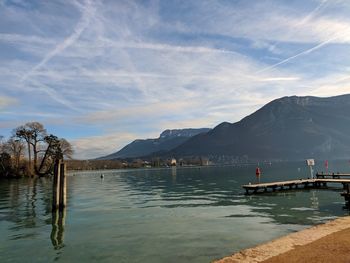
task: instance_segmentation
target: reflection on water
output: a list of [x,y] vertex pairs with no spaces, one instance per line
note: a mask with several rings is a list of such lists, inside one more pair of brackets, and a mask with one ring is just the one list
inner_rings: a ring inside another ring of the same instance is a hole
[[172,183],[175,184],[176,184],[177,169],[177,167],[172,167]]
[[[50,211],[50,197],[47,191],[47,179],[29,178],[31,179],[5,180],[0,181],[0,207],[1,211],[0,218],[1,221],[5,220],[14,223],[12,227],[15,230],[34,228],[38,225],[37,216],[38,210],[46,216]],[[38,194],[38,187],[40,191]]]
[[[240,249],[245,248],[338,216],[347,215],[348,211],[342,209],[344,201],[339,194],[341,190],[296,190],[247,196],[243,195],[241,185],[255,180],[255,167],[243,167],[183,168],[172,167],[168,169],[104,172],[103,179],[100,172],[82,173],[67,177],[67,209],[62,212],[51,212],[51,180],[43,178],[0,181],[0,262],[23,262],[23,257],[29,262],[50,262],[54,261],[71,262],[177,262],[181,261],[206,262],[222,257]],[[274,164],[262,168],[261,182],[277,180],[307,177],[307,169],[300,163],[292,164]],[[347,172],[348,168],[339,164],[336,169]]]
[[64,233],[65,217],[66,209],[65,209],[62,211],[57,210],[52,212],[52,229],[50,237],[51,239],[52,244],[55,249],[59,249],[63,248],[64,244]]

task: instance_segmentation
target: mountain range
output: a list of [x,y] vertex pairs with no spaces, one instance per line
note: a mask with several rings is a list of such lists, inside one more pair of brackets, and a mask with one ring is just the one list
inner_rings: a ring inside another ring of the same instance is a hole
[[176,156],[203,156],[216,155],[247,156],[251,159],[266,160],[270,159],[287,160],[298,160],[308,158],[326,158],[330,159],[350,157],[350,95],[344,95],[325,98],[307,96],[303,97],[294,96],[277,99],[267,104],[252,114],[235,123],[223,122],[209,132],[195,136],[172,150],[169,154]]
[[116,152],[98,159],[102,160],[115,159],[122,158],[132,158],[141,157],[149,155],[156,153],[164,153],[169,151],[175,148],[180,145],[186,141],[190,138],[198,134],[203,133],[210,131],[210,128],[206,128],[194,129],[191,128],[187,129],[180,129],[166,130],[161,133],[159,138],[151,139],[138,139],[132,142],[124,147],[120,150]]
[[211,129],[165,130],[158,139],[136,140],[117,152],[102,158],[107,159],[133,157],[156,156],[163,157],[195,157],[204,156],[215,159],[219,156],[230,156],[234,158],[248,158],[252,160],[299,160],[309,158],[329,159],[350,158],[350,94],[325,98],[308,96],[302,97],[294,96],[280,98],[272,101],[250,115],[235,123],[224,122]]

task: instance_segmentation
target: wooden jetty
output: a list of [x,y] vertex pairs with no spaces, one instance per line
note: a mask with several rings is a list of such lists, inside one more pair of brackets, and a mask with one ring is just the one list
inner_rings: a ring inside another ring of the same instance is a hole
[[327,183],[335,183],[339,184],[339,183],[343,185],[343,189],[346,189],[350,183],[350,179],[337,179],[323,178],[321,179],[317,178],[315,179],[304,179],[285,181],[274,182],[242,185],[242,187],[246,190],[246,194],[254,194],[264,192],[274,191],[287,190],[302,188],[316,188],[327,187]]
[[321,173],[316,173],[316,178],[337,178],[346,177],[350,177],[350,174],[340,173],[325,173],[327,174]]

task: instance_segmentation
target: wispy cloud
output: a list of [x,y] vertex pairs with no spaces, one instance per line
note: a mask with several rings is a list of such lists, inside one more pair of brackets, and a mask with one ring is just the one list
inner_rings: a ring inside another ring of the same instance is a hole
[[[305,83],[306,86],[312,87],[312,90],[308,92],[313,95],[317,94],[319,96],[325,96],[323,97],[330,96],[346,94],[350,94],[350,71],[348,68],[348,70],[342,73],[338,73],[331,75],[329,75],[319,79],[312,80],[308,83]],[[307,95],[305,91],[303,95]]]
[[167,101],[169,102],[164,102],[152,103],[139,106],[124,107],[120,108],[110,109],[108,111],[104,111],[94,112],[77,120],[89,123],[96,123],[100,122],[104,123],[109,122],[118,122],[123,119],[125,120],[132,121],[138,119],[147,117],[151,119],[156,117],[165,116],[169,116],[175,112],[183,112],[184,110],[188,110],[195,106],[195,103],[192,101],[177,101],[173,102]]
[[55,44],[55,40],[53,39],[49,39],[37,36],[31,35],[16,34],[12,34],[0,33],[0,42],[7,42],[13,44],[21,44],[19,43],[26,44],[45,44],[50,45]]
[[4,109],[2,116],[8,123],[38,119],[44,121],[52,132],[63,133],[77,148],[77,157],[94,157],[107,154],[133,139],[157,135],[166,128],[214,126],[222,121],[237,121],[271,100],[285,95],[330,95],[350,92],[348,79],[350,55],[349,49],[350,37],[350,5],[345,1],[221,1],[152,1],[148,2],[115,0],[107,2],[75,0],[70,2],[53,1],[13,5],[5,1],[0,11],[0,89],[5,98],[13,98],[20,103],[13,107],[8,99],[0,100],[0,108]]
[[75,43],[76,40],[78,40],[83,31],[86,29],[90,22],[91,18],[94,14],[95,10],[92,4],[91,0],[86,0],[85,4],[81,18],[75,27],[74,26],[73,32],[71,35],[64,39],[64,41],[55,46],[53,50],[46,54],[44,58],[27,73],[23,76],[21,80],[24,81],[41,68],[45,66],[45,64],[49,61],[54,57],[59,54],[63,51],[68,47]]
[[76,140],[72,140],[73,147],[76,156],[81,159],[90,159],[102,156],[116,151],[127,144],[131,141],[135,140],[139,136],[135,134],[125,133],[118,133],[116,134],[105,134],[98,136],[93,136],[85,138],[81,138]]
[[148,49],[158,51],[173,52],[206,53],[238,53],[233,51],[222,49],[211,48],[203,46],[187,46],[173,45],[156,43],[138,42],[121,42],[115,41],[108,39],[100,39],[98,45],[105,47],[121,48],[134,49]]
[[7,108],[8,107],[13,106],[19,103],[17,99],[15,98],[10,97],[6,96],[1,96],[0,94],[0,110],[3,110]]
[[34,89],[39,90],[45,93],[49,96],[51,100],[55,101],[68,108],[75,111],[79,111],[79,109],[72,104],[74,103],[72,103],[66,99],[54,89],[38,81],[32,80],[27,80],[28,84],[26,84]]

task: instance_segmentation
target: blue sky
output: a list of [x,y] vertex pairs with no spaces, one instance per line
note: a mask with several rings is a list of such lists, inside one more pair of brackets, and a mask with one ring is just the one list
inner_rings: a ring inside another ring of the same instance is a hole
[[0,135],[9,136],[12,129],[29,121],[41,121],[51,133],[67,139],[74,145],[76,158],[93,158],[116,151],[133,139],[155,137],[164,129],[194,127],[213,127],[224,121],[235,122],[275,98],[292,95],[331,96],[350,92],[350,0],[297,0],[293,1],[237,0],[207,1],[203,0],[183,1],[82,0],[50,1],[0,0]]

